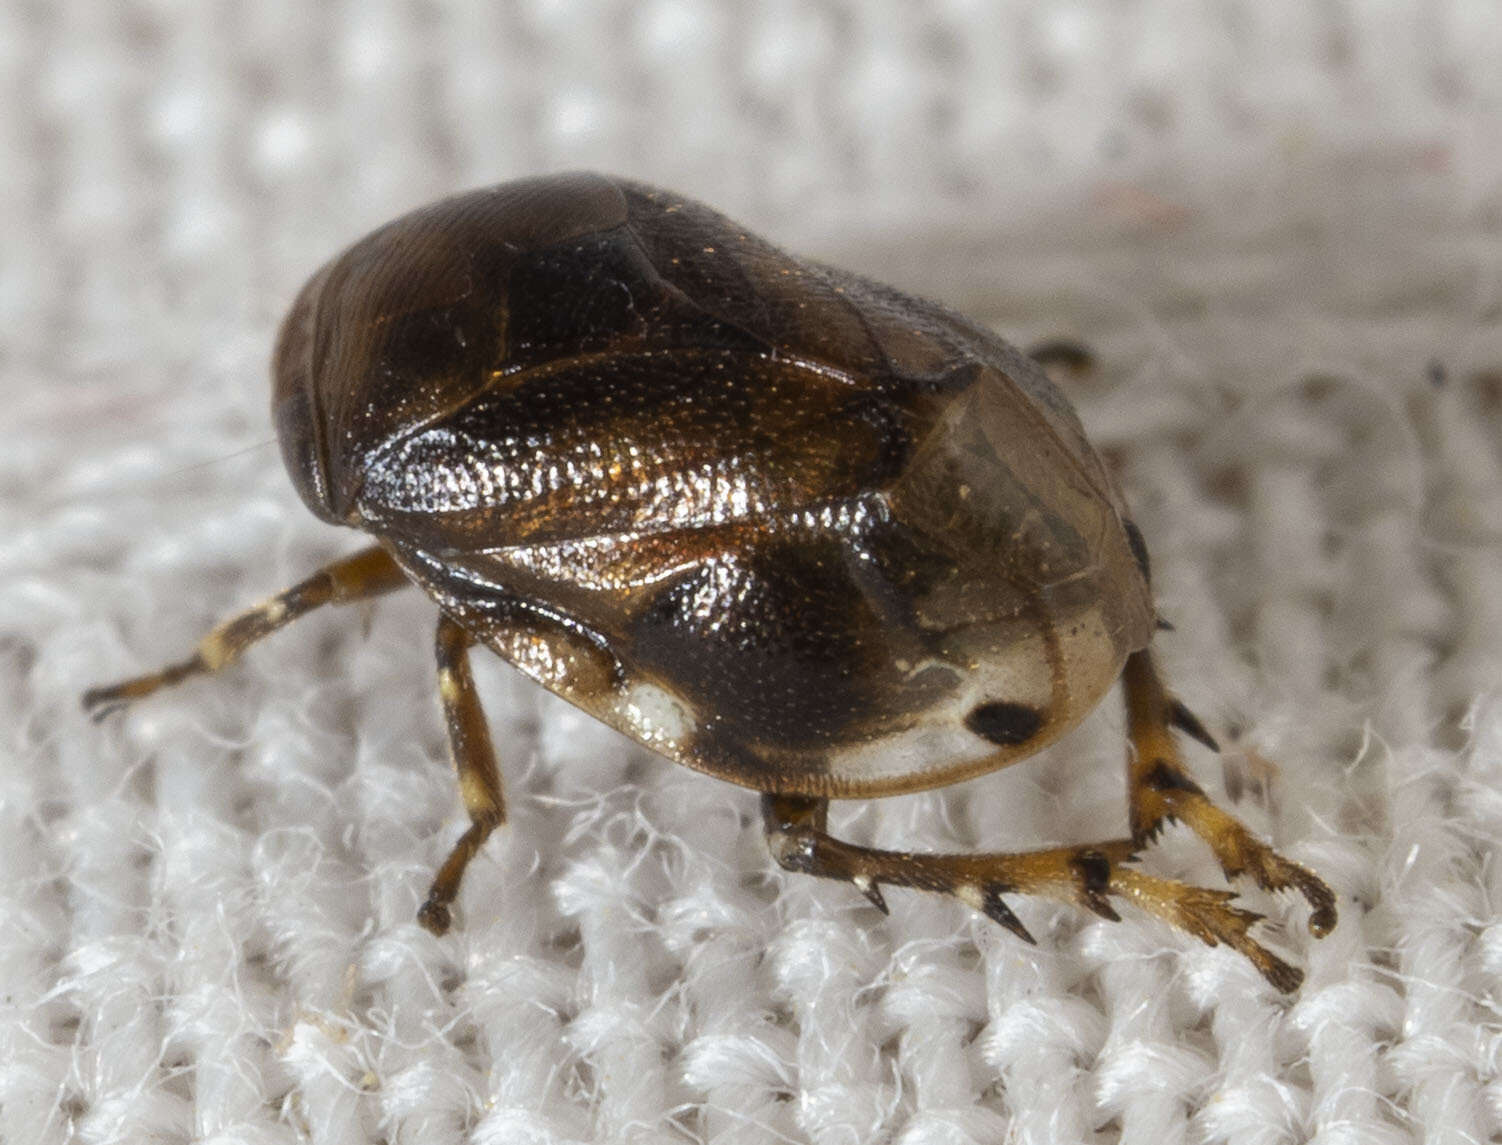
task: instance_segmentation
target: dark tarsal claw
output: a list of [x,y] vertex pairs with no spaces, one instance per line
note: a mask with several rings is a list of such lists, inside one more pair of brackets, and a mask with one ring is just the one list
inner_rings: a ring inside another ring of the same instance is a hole
[[1258,969],[1273,986],[1284,994],[1291,994],[1298,990],[1304,979],[1304,972],[1292,966],[1275,956],[1268,955],[1264,963],[1258,965]]
[[446,904],[430,896],[418,911],[417,920],[422,927],[434,935],[440,937],[447,933],[451,926],[452,920],[450,909]]
[[1161,834],[1169,827],[1174,825],[1179,821],[1176,815],[1166,814],[1144,831],[1139,831],[1134,825],[1133,834],[1133,844],[1137,849],[1133,855],[1133,859],[1137,858],[1137,853],[1156,841]]
[[1203,724],[1181,701],[1174,699],[1169,705],[1168,719],[1170,724],[1213,751],[1220,752],[1219,744]]
[[1303,896],[1311,908],[1311,914],[1307,923],[1307,929],[1315,938],[1323,938],[1335,928],[1338,920],[1338,913],[1335,895],[1325,883],[1310,871],[1298,864],[1289,862],[1287,866],[1291,869],[1289,881]]
[[115,697],[113,688],[96,688],[85,692],[81,698],[81,708],[94,724],[101,723],[114,713],[123,710],[127,705],[126,700]]
[[992,886],[984,890],[982,905],[983,912],[995,922],[1001,925],[1030,945],[1037,945],[1036,940],[1003,900],[1000,891]]
[[111,685],[88,689],[81,697],[81,705],[93,721],[98,723],[114,712],[127,706],[133,701],[147,697],[164,688],[172,686],[193,675],[212,670],[201,652],[197,652],[188,659],[168,665],[157,672],[124,680]]
[[1097,915],[1109,921],[1120,922],[1121,918],[1103,894],[1095,891],[1087,890],[1081,896],[1082,904]]
[[857,888],[875,908],[884,915],[888,915],[890,912],[877,882],[873,879],[865,878],[866,879],[853,880]]
[[1096,914],[1110,921],[1119,922],[1120,917],[1107,901],[1106,893],[1111,877],[1111,861],[1104,852],[1092,848],[1079,851],[1074,857],[1072,864],[1079,880],[1079,902]]
[[1315,938],[1323,938],[1333,930],[1337,923],[1337,911],[1333,901],[1316,905],[1307,923],[1308,930]]

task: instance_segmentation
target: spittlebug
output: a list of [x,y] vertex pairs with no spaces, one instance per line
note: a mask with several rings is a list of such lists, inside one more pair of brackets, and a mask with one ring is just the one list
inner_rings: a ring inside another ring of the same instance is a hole
[[[1214,741],[1162,684],[1148,648],[1156,626],[1145,544],[1071,408],[1034,361],[964,317],[861,277],[787,255],[700,204],[647,186],[589,174],[514,182],[441,201],[379,228],[320,269],[302,289],[282,327],[274,355],[273,413],[284,459],[300,496],[318,517],[371,534],[375,543],[211,631],[188,661],[85,695],[96,712],[230,662],[254,642],[312,610],[417,584],[437,602],[438,687],[470,826],[440,869],[418,918],[444,933],[466,864],[504,817],[500,771],[467,664],[470,647],[482,643],[533,679],[667,758],[760,792],[769,851],[784,868],[849,881],[883,911],[883,885],[948,893],[1031,942],[1004,895],[1048,894],[1114,920],[1113,895],[1201,938],[1238,949],[1279,989],[1293,990],[1302,975],[1249,937],[1256,915],[1230,904],[1231,894],[1149,876],[1126,864],[1169,820],[1181,820],[1208,843],[1227,874],[1304,894],[1316,936],[1335,925],[1335,896],[1315,874],[1279,856],[1206,797],[1184,770],[1172,731]],[[1024,759],[1075,726],[1120,679],[1128,713],[1129,838],[1024,853],[908,854],[852,845],[826,833],[828,800],[883,796],[949,784]]]

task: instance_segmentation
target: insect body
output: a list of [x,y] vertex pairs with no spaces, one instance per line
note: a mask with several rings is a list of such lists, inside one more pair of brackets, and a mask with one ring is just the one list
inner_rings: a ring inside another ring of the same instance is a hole
[[[790,257],[697,203],[631,182],[578,174],[513,183],[448,199],[375,230],[313,275],[286,318],[275,354],[273,411],[285,460],[301,497],[320,518],[371,533],[376,544],[213,631],[190,661],[86,696],[97,709],[227,662],[253,641],[315,607],[418,584],[439,604],[439,688],[471,826],[441,870],[419,917],[437,933],[446,929],[465,863],[504,816],[499,771],[467,667],[468,648],[481,643],[550,689],[670,759],[762,792],[769,847],[784,867],[850,880],[883,910],[882,883],[950,893],[1028,938],[1002,897],[1009,892],[1052,894],[1115,919],[1109,897],[1122,897],[1203,938],[1243,950],[1276,985],[1291,990],[1300,976],[1247,935],[1255,915],[1228,905],[1229,895],[1149,877],[1122,864],[1170,818],[1182,819],[1209,842],[1226,871],[1307,896],[1316,934],[1334,925],[1333,895],[1314,874],[1278,856],[1205,798],[1182,768],[1170,727],[1209,737],[1162,688],[1147,650],[1155,626],[1145,548],[1112,481],[1069,407],[1034,361],[956,314],[848,273]],[[1030,755],[1077,723],[1121,677],[1130,716],[1130,838],[1024,854],[909,855],[852,846],[825,832],[826,801],[924,789],[980,774]]]

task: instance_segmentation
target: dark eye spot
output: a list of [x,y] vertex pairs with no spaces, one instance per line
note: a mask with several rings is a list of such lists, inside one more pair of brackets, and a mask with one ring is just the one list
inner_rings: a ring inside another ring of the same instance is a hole
[[1011,746],[1024,743],[1035,735],[1043,724],[1043,714],[1036,709],[1020,704],[1003,701],[996,701],[977,706],[967,716],[965,722],[967,728],[978,736],[998,745]]

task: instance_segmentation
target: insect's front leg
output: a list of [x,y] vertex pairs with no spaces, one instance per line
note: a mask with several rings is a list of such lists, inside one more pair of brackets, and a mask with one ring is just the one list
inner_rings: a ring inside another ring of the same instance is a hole
[[468,653],[476,639],[461,625],[445,615],[439,619],[435,644],[438,669],[439,693],[444,712],[452,757],[456,768],[461,795],[472,823],[444,861],[418,914],[418,921],[433,934],[443,935],[451,925],[451,906],[457,895],[465,868],[490,834],[506,820],[502,783],[489,728],[480,704],[469,665]]
[[1181,820],[1211,847],[1228,878],[1248,874],[1265,890],[1297,889],[1312,907],[1307,929],[1319,938],[1333,930],[1337,919],[1335,895],[1313,871],[1283,857],[1255,837],[1241,822],[1215,805],[1186,772],[1171,733],[1173,725],[1186,729],[1184,719],[1198,723],[1169,697],[1145,648],[1129,657],[1122,678],[1128,714],[1131,749],[1128,755],[1129,811],[1132,834],[1138,845],[1146,844],[1168,821]]
[[304,580],[255,607],[222,622],[201,640],[193,655],[156,672],[87,691],[82,698],[83,707],[98,721],[123,704],[142,698],[193,675],[216,672],[239,657],[248,647],[321,606],[366,600],[406,586],[411,583],[390,555],[379,546],[372,546],[326,566]]
[[832,837],[826,832],[827,799],[766,795],[762,805],[769,850],[785,869],[852,882],[879,910],[887,911],[879,886],[887,884],[947,894],[980,911],[1031,944],[1034,940],[1001,897],[1012,893],[1040,895],[1084,907],[1109,920],[1120,921],[1107,896],[1117,896],[1213,946],[1222,942],[1246,956],[1275,987],[1289,993],[1302,981],[1302,973],[1251,939],[1248,929],[1262,916],[1231,905],[1232,893],[1201,888],[1151,876],[1123,865],[1137,849],[1131,840],[1017,853],[941,854],[886,851],[854,845]]

